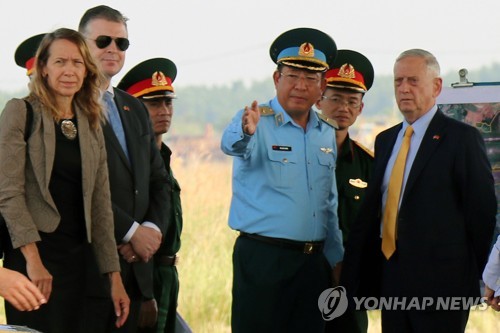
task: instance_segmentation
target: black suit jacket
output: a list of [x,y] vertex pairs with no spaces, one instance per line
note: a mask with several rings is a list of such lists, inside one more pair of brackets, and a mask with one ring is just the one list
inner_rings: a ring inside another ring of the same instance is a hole
[[[115,100],[122,122],[126,138],[130,162],[127,159],[111,126],[107,123],[103,126],[103,130],[106,144],[107,156],[116,241],[118,245],[136,220],[139,224],[145,221],[154,222],[165,235],[168,223],[167,219],[168,207],[170,202],[166,184],[168,177],[162,158],[156,145],[153,131],[148,111],[138,99],[119,89],[114,88]],[[153,299],[151,268],[146,267],[151,263],[128,263],[120,257],[123,283],[129,292],[128,286],[137,281],[142,296]]]
[[[438,110],[429,125],[413,163],[403,195],[398,218],[396,257],[400,284],[397,288],[402,296],[434,297],[441,296],[480,296],[478,280],[486,262],[494,227],[497,207],[493,179],[483,140],[477,129],[448,117]],[[375,144],[375,156],[373,176],[363,207],[350,235],[345,254],[341,283],[346,287],[348,296],[381,296],[382,268],[385,259],[381,251],[381,207],[382,197],[381,186],[386,166],[402,123],[378,134]]]

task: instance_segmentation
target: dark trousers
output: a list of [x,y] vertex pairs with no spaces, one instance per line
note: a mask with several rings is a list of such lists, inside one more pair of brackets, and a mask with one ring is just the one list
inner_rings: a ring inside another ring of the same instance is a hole
[[261,333],[270,332],[323,332],[325,324],[318,307],[318,299],[321,293],[329,287],[330,275],[331,268],[322,253],[306,254],[294,249],[287,249],[249,238],[239,237],[236,241],[233,254],[233,291],[232,314],[232,333],[251,332],[257,332]]
[[464,333],[469,315],[469,310],[443,310],[427,311],[407,310],[409,311],[394,310],[390,311],[382,310],[382,333],[422,333],[435,332],[458,333]]
[[115,327],[116,317],[114,307],[110,297],[103,297],[87,296],[85,299],[85,310],[84,332],[89,333],[98,333],[121,332],[134,333],[137,331],[138,319],[142,297],[134,277],[130,273],[128,281],[123,281],[128,295],[130,299],[130,309],[128,318],[125,323],[120,329]]
[[355,310],[351,308],[347,308],[346,312],[339,317],[335,318],[332,320],[326,322],[326,326],[325,333],[366,333],[368,329],[368,320],[367,311],[363,310]]
[[[82,286],[85,282],[84,254],[87,244],[76,245],[72,248],[66,248],[54,242],[42,242],[37,244],[42,261],[47,269],[53,275],[52,290],[48,302],[35,311],[18,311],[6,301],[5,306],[7,324],[25,326],[46,333],[64,333],[68,332],[79,333],[84,319],[84,307],[82,301],[86,291]],[[4,267],[17,271],[27,276],[26,262],[19,248],[6,253],[4,261]]]
[[[432,309],[418,310],[392,310],[382,309],[382,333],[420,333],[435,332],[458,333],[464,333],[469,315],[469,310],[436,310]],[[400,273],[398,253],[397,251],[388,261],[384,260],[383,264],[382,287],[382,295],[387,297],[394,296],[402,296],[401,287],[403,282]]]

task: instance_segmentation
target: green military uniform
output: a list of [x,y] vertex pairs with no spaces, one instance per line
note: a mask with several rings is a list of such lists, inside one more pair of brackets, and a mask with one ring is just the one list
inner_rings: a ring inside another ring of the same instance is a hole
[[167,185],[171,194],[172,200],[171,205],[172,209],[170,215],[170,226],[166,233],[160,248],[154,256],[154,270],[153,272],[154,294],[158,307],[158,320],[155,328],[149,329],[143,329],[139,332],[175,332],[176,311],[179,287],[178,273],[175,264],[177,259],[176,254],[179,250],[181,245],[181,235],[183,223],[182,216],[182,211],[180,195],[180,187],[177,181],[174,177],[170,165],[171,150],[163,143],[160,151],[169,175],[169,180]]
[[[338,206],[339,226],[343,233],[344,248],[349,239],[349,233],[356,220],[367,189],[372,172],[372,166],[374,157],[372,152],[357,142],[351,139],[348,134],[339,150],[336,167],[336,176],[338,192]],[[327,88],[345,92],[365,94],[372,87],[374,76],[374,71],[370,61],[363,55],[353,50],[339,50],[333,68],[326,73]],[[368,332],[368,319],[366,311],[349,309],[344,314],[327,323],[325,332],[362,333]],[[350,109],[351,113],[357,109]]]
[[[338,206],[339,226],[343,234],[344,247],[348,240],[348,235],[360,209],[363,198],[364,199],[369,180],[371,176],[374,156],[372,152],[357,142],[352,140],[348,136],[342,146],[338,154],[336,169],[336,175],[339,198]],[[366,311],[348,311],[340,317],[335,319],[333,323],[340,332],[367,332],[368,324],[368,320]]]
[[178,274],[176,266],[177,258],[176,254],[179,250],[181,245],[181,235],[183,223],[182,216],[182,211],[180,195],[180,187],[177,181],[174,177],[170,165],[170,157],[172,153],[168,146],[162,144],[160,152],[163,159],[169,175],[169,179],[167,184],[172,200],[170,207],[172,208],[169,214],[170,225],[159,249],[155,254],[153,258],[153,287],[154,297],[157,303],[158,309],[158,317],[156,325],[150,328],[139,328],[137,332],[144,333],[158,333],[175,332],[176,312],[179,289],[179,285]]
[[336,169],[337,186],[339,195],[338,213],[339,219],[339,226],[343,233],[344,248],[347,241],[350,229],[355,220],[360,208],[372,171],[372,165],[374,157],[373,153],[354,140],[351,140],[348,135],[338,154]]

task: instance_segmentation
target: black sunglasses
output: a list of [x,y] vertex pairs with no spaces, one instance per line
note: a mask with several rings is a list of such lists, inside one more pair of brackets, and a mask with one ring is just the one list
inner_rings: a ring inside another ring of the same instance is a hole
[[114,40],[117,47],[122,51],[126,51],[128,48],[130,44],[129,40],[126,38],[120,37],[114,38],[110,36],[102,35],[100,35],[94,40],[98,48],[103,49],[110,45],[113,40]]

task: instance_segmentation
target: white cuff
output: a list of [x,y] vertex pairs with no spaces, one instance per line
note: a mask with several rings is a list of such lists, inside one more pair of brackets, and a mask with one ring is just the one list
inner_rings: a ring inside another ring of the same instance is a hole
[[134,221],[134,222],[127,233],[126,234],[123,238],[122,241],[123,243],[127,243],[131,241],[130,240],[139,226],[139,223]]

